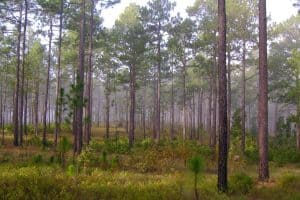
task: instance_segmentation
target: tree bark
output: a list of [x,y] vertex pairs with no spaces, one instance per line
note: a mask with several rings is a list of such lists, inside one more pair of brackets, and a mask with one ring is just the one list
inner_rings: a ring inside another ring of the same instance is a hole
[[88,71],[87,90],[87,97],[86,114],[88,119],[86,123],[85,130],[86,139],[86,143],[89,144],[91,137],[92,116],[92,73],[92,64],[93,48],[93,44],[94,24],[94,0],[91,0],[91,7],[90,14],[91,12],[90,21],[90,27],[89,46],[89,51],[88,66],[89,64]]
[[55,114],[55,137],[54,142],[56,146],[58,141],[58,136],[60,132],[61,126],[61,103],[60,98],[61,100],[61,65],[62,41],[62,36],[63,20],[63,16],[64,0],[60,0],[60,16],[59,21],[60,21],[59,25],[59,29],[58,48],[58,61],[57,65],[56,90],[56,95]]
[[245,104],[246,96],[246,42],[244,38],[243,42],[243,46],[242,61],[242,82],[241,84],[242,88],[241,111],[241,127],[242,131],[241,140],[241,150],[244,155],[245,151],[245,143],[246,129],[245,125],[246,121],[246,102]]
[[161,30],[161,24],[159,21],[158,28],[158,35],[157,52],[157,57],[158,61],[157,66],[157,72],[156,89],[156,101],[155,122],[154,120],[155,126],[155,138],[157,141],[160,140],[160,102],[160,95],[161,77],[161,43],[162,37],[160,32]]
[[75,154],[79,155],[81,153],[83,141],[82,139],[83,137],[83,114],[84,98],[83,100],[84,92],[84,70],[85,50],[85,25],[86,17],[85,8],[86,10],[85,0],[82,0],[81,3],[81,9],[80,7],[81,12],[80,31],[79,52],[79,60],[77,72],[77,80],[78,92],[77,90],[78,96],[78,100],[79,104],[77,105],[76,112],[76,125],[75,123],[77,134],[76,132],[77,137],[76,146],[77,146]]
[[203,126],[202,118],[203,102],[203,91],[201,88],[200,91],[198,94],[198,134],[199,138],[197,139],[200,139],[200,143],[203,144],[203,136],[202,132]]
[[211,129],[212,131],[211,122],[212,106],[212,80],[213,80],[210,76],[210,82],[208,101],[208,107],[207,122],[207,130],[209,137],[209,145],[211,145],[212,137]]
[[23,28],[23,39],[22,58],[22,66],[21,84],[20,97],[20,101],[19,118],[20,116],[19,125],[20,128],[19,133],[19,145],[21,145],[22,147],[23,141],[23,133],[24,129],[23,125],[24,104],[24,96],[25,70],[25,59],[26,41],[26,36],[27,22],[28,4],[27,0],[24,0],[25,8],[25,14]]
[[130,67],[130,114],[129,121],[130,119],[129,126],[129,146],[130,148],[133,147],[134,139],[135,120],[135,93],[136,87],[135,89],[136,83],[136,70],[134,65],[133,65],[131,66]]
[[45,146],[47,141],[46,140],[47,122],[47,116],[48,98],[49,91],[50,79],[50,74],[51,62],[51,58],[52,40],[53,31],[52,28],[52,19],[50,19],[49,36],[48,55],[47,72],[46,86],[45,95],[44,107],[43,120],[43,145]]
[[[109,88],[109,81],[110,80],[106,80],[106,84],[105,99],[105,103],[106,103],[105,107],[106,115],[105,119],[106,121],[105,125],[106,131],[105,138],[108,139],[109,137],[110,120],[110,92],[108,86]],[[106,78],[108,79],[108,77]]]
[[184,141],[186,138],[186,66],[184,61],[183,63],[183,106],[182,104],[183,108],[183,133],[182,133],[183,135],[182,136]]
[[14,144],[15,146],[19,146],[19,104],[20,86],[20,66],[21,64],[20,55],[21,39],[22,15],[23,6],[21,1],[20,6],[20,13],[18,23],[18,29],[17,53],[17,57],[16,76],[16,82],[14,102],[14,112],[13,116],[14,126]]
[[227,108],[227,112],[228,128],[228,149],[230,149],[230,143],[231,127],[231,50],[229,44],[228,46],[228,64],[227,68],[228,84],[228,95],[227,99],[228,103]]
[[174,113],[175,115],[174,110],[174,67],[172,63],[172,72],[171,77],[172,75],[171,79],[172,77],[171,88],[171,128],[170,137],[172,140],[175,139],[174,126]]
[[225,0],[218,0],[218,22],[219,30],[218,53],[218,57],[219,79],[219,145],[218,168],[218,190],[222,192],[226,192],[228,188],[227,183],[227,156],[228,158],[227,133],[228,129],[227,122],[227,91],[226,68],[226,13]]
[[266,0],[259,0],[259,84],[258,107],[258,125],[259,147],[259,169],[258,176],[260,181],[267,181],[269,178],[268,155],[268,81],[267,58],[267,29],[266,6]]

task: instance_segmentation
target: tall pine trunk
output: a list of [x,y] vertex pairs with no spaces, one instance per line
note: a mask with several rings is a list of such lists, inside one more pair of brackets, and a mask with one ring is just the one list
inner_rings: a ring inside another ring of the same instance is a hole
[[129,126],[129,147],[132,147],[134,142],[134,138],[135,120],[135,93],[136,87],[135,89],[136,81],[136,70],[134,65],[133,64],[130,68],[130,109]]
[[22,14],[23,6],[21,1],[20,6],[20,13],[18,22],[18,26],[17,31],[18,29],[17,44],[17,57],[16,76],[16,84],[15,88],[14,105],[13,122],[14,120],[14,144],[15,146],[19,146],[19,104],[20,98],[19,100],[20,90],[20,68],[21,62],[20,58],[21,36],[22,18]]
[[85,126],[85,134],[86,138],[85,139],[87,144],[89,144],[91,137],[92,116],[92,72],[92,64],[93,48],[93,44],[94,24],[94,0],[91,0],[91,6],[90,15],[91,13],[90,20],[90,27],[89,44],[89,48],[88,69],[87,91],[87,97],[86,114],[88,119]]
[[50,74],[51,62],[51,58],[52,40],[53,31],[52,28],[52,19],[50,19],[49,36],[48,55],[47,72],[46,84],[45,97],[44,105],[43,122],[43,143],[44,147],[46,144],[46,140],[47,122],[47,114],[48,102],[50,79]]
[[219,145],[218,168],[218,190],[222,192],[226,192],[228,188],[227,183],[227,159],[228,155],[227,136],[228,127],[227,124],[227,91],[226,68],[226,13],[225,0],[218,0],[218,24],[219,30],[218,53],[218,58],[219,80]]
[[242,131],[241,140],[241,150],[243,154],[245,151],[245,144],[246,128],[246,124],[245,126],[246,120],[246,107],[245,103],[246,97],[246,42],[244,38],[243,42],[243,46],[242,61],[242,82],[241,84],[242,88],[241,111],[241,127]]
[[228,129],[228,149],[230,149],[230,142],[231,126],[231,50],[229,44],[228,47],[228,57],[227,74],[228,79],[227,83],[228,87],[227,102],[227,115],[228,125],[227,123]]
[[77,90],[78,104],[76,107],[76,116],[75,121],[76,119],[76,124],[74,124],[76,127],[76,152],[74,152],[78,155],[81,153],[83,141],[83,110],[84,98],[83,100],[84,92],[84,70],[85,50],[85,25],[86,17],[85,8],[86,10],[85,0],[81,0],[81,5],[80,12],[81,10],[80,31],[79,52],[79,60],[77,72],[77,78],[76,82],[77,86]]
[[24,109],[24,94],[25,76],[25,64],[26,38],[27,20],[28,8],[28,4],[27,0],[24,0],[25,8],[25,14],[23,28],[23,38],[22,57],[22,65],[21,85],[20,96],[20,100],[19,117],[20,117],[19,124],[20,129],[19,132],[19,144],[22,145],[23,143],[23,139],[24,125],[23,121]]
[[60,0],[60,16],[59,21],[60,21],[59,25],[59,29],[58,48],[58,61],[57,65],[56,90],[56,95],[55,114],[55,137],[54,141],[55,145],[57,145],[59,132],[60,132],[61,124],[61,107],[60,103],[61,95],[61,65],[62,41],[62,37],[63,19],[63,14],[64,0]]
[[259,85],[258,108],[258,125],[259,147],[259,169],[258,176],[260,181],[267,181],[269,178],[268,155],[268,81],[267,58],[267,29],[266,6],[266,0],[259,0]]

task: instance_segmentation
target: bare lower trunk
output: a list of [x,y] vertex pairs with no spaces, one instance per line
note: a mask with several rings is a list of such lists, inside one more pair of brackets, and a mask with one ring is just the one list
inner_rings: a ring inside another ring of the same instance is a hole
[[88,65],[89,63],[88,71],[87,90],[87,97],[86,114],[88,119],[85,126],[86,143],[89,144],[91,137],[92,116],[92,73],[92,60],[93,48],[93,44],[94,24],[94,0],[91,0],[91,7],[90,14],[91,12],[90,23],[90,28],[89,47],[89,54]]
[[171,128],[170,137],[172,140],[175,139],[174,126],[174,71],[173,67],[174,68],[172,64],[172,78],[171,93]]
[[132,147],[134,142],[134,138],[135,120],[135,86],[136,82],[135,84],[136,73],[135,70],[135,66],[131,66],[130,69],[130,114],[129,121],[130,119],[129,128],[129,147]]
[[241,140],[241,150],[243,154],[245,151],[245,140],[246,130],[245,126],[246,120],[246,109],[245,105],[246,93],[246,74],[245,76],[246,70],[246,42],[247,41],[243,40],[243,48],[242,65],[242,82],[241,84],[242,88],[241,111],[241,121],[242,119],[241,126],[242,131]]
[[57,145],[59,132],[60,132],[61,122],[61,105],[60,101],[61,97],[61,53],[62,39],[62,35],[63,17],[63,12],[64,0],[60,0],[60,18],[59,29],[58,48],[58,62],[57,66],[56,89],[56,95],[55,114],[55,137],[54,141],[55,145]]
[[20,56],[21,36],[22,18],[22,13],[23,7],[21,2],[20,9],[20,14],[18,24],[18,32],[17,51],[17,58],[16,77],[16,83],[14,101],[14,112],[13,116],[14,126],[14,144],[15,146],[19,146],[19,104],[20,86],[20,67],[21,63]]
[[228,187],[227,184],[227,158],[228,154],[227,135],[228,128],[227,121],[227,91],[226,68],[226,17],[225,0],[218,0],[218,17],[219,33],[218,54],[218,58],[219,80],[219,145],[218,168],[218,190],[222,192],[226,192]]
[[201,144],[203,144],[203,135],[202,131],[203,127],[202,116],[202,111],[203,107],[202,109],[203,103],[203,91],[201,88],[200,91],[198,94],[198,134],[200,141]]
[[259,181],[267,181],[269,178],[268,155],[268,81],[267,58],[267,30],[266,7],[266,0],[259,0],[259,84],[258,107],[258,125],[259,147]]
[[19,114],[20,119],[19,124],[20,128],[19,133],[19,143],[22,147],[23,141],[23,133],[24,129],[23,124],[24,104],[24,96],[25,70],[25,59],[26,41],[26,36],[27,22],[28,4],[27,0],[24,0],[25,8],[25,13],[23,29],[23,40],[22,59],[22,70],[21,81],[20,100],[20,107]]
[[27,121],[28,106],[28,78],[26,81],[26,85],[25,98],[25,102],[24,117],[24,133],[26,137],[28,134],[27,122],[28,120]]
[[227,108],[227,112],[228,128],[228,149],[230,149],[230,142],[231,126],[231,54],[230,52],[231,50],[229,46],[228,51],[228,62],[227,71],[228,75],[227,73],[228,79],[228,95],[227,99],[228,103]]
[[76,124],[75,124],[77,131],[76,129],[77,140],[75,145],[77,146],[76,151],[75,153],[79,155],[81,153],[83,142],[83,106],[84,98],[83,100],[84,92],[84,73],[85,47],[85,11],[86,7],[85,4],[85,0],[82,0],[81,3],[81,9],[80,7],[81,12],[80,31],[79,53],[79,60],[77,72],[77,78],[76,83],[79,88],[78,89],[78,100],[79,104],[77,105],[76,112]]
[[183,64],[183,106],[182,104],[183,110],[183,134],[182,136],[184,141],[186,138],[186,71],[185,67],[186,68],[185,64]]
[[210,85],[209,83],[210,87],[209,90],[208,105],[207,121],[207,130],[209,137],[209,145],[211,145],[212,138],[211,129],[212,129],[211,126],[211,122],[212,106],[212,79],[210,79]]
[[106,118],[105,116],[106,124],[105,122],[106,126],[105,124],[106,131],[105,138],[108,139],[109,137],[110,120],[110,96],[107,90],[105,95],[106,103],[105,108],[106,114]]
[[48,99],[49,89],[50,81],[50,77],[51,59],[51,54],[52,36],[52,19],[50,19],[50,23],[49,40],[48,58],[47,75],[46,85],[45,96],[44,106],[43,121],[43,144],[45,147],[47,140],[46,142],[46,138],[47,120],[47,115]]
[[161,41],[162,37],[160,33],[161,29],[161,24],[159,21],[159,28],[158,26],[159,31],[158,34],[157,53],[158,61],[157,65],[157,69],[156,92],[156,104],[155,119],[154,124],[155,122],[155,136],[157,141],[160,140],[160,103],[160,96],[161,78]]

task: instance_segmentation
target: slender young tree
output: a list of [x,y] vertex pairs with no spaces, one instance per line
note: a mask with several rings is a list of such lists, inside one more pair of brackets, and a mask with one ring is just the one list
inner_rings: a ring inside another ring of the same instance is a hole
[[219,145],[218,168],[218,190],[222,192],[227,192],[227,158],[228,154],[227,137],[227,133],[228,129],[227,124],[227,91],[226,68],[226,13],[225,0],[218,0],[218,24],[219,28],[218,55],[219,82]]

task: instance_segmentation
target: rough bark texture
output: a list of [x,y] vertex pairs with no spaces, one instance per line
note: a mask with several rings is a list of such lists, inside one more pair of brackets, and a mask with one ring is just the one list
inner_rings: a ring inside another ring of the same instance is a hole
[[260,181],[267,181],[269,177],[268,156],[268,82],[267,59],[267,39],[266,6],[266,0],[259,0],[259,85],[258,108],[258,124],[259,146],[259,169],[258,176]]
[[60,3],[60,20],[59,29],[58,48],[58,56],[57,73],[56,82],[57,80],[56,87],[56,96],[55,115],[55,137],[54,141],[55,145],[57,145],[59,132],[60,132],[61,116],[61,107],[59,101],[60,103],[61,94],[60,89],[61,91],[61,58],[62,36],[63,20],[63,16],[64,0],[61,0]]
[[85,139],[87,144],[89,144],[91,137],[92,116],[92,60],[93,48],[93,44],[94,24],[94,0],[91,0],[91,7],[90,14],[91,12],[90,21],[90,26],[89,45],[89,49],[88,68],[88,72],[87,77],[88,75],[87,86],[87,97],[86,114],[88,119],[85,126]]
[[45,93],[44,109],[43,118],[43,144],[45,147],[46,143],[46,138],[47,120],[46,122],[47,116],[48,99],[50,76],[51,61],[51,57],[52,39],[53,32],[52,27],[52,19],[50,19],[49,38],[48,55],[47,72],[46,88]]
[[300,118],[299,120],[300,114],[300,102],[298,102],[297,111],[298,120],[296,125],[297,127],[297,131],[296,135],[297,134],[296,138],[297,142],[296,145],[297,143],[297,150],[300,151]]
[[171,91],[171,129],[170,136],[172,140],[175,139],[174,126],[174,113],[175,115],[174,110],[174,67],[172,64],[172,76]]
[[18,141],[19,135],[19,103],[20,79],[20,67],[21,63],[20,56],[21,38],[22,17],[22,13],[23,7],[21,2],[20,9],[20,14],[18,24],[18,33],[17,52],[17,57],[16,76],[16,83],[14,100],[14,112],[13,116],[14,126],[14,144],[15,146],[19,146],[19,139]]
[[241,102],[241,121],[242,119],[241,126],[242,130],[241,141],[241,150],[243,154],[245,151],[245,140],[246,130],[245,126],[246,118],[246,109],[245,105],[246,93],[246,74],[245,76],[246,70],[246,42],[247,41],[243,40],[243,46],[242,63],[242,82],[241,84],[242,88],[242,92],[241,97],[242,95]]
[[218,168],[218,190],[223,192],[227,192],[227,158],[228,154],[227,139],[227,129],[228,131],[227,122],[227,92],[226,69],[226,19],[225,0],[218,0],[218,16],[219,34],[218,53],[218,57],[219,79],[219,145]]
[[203,106],[202,108],[203,104],[203,91],[201,88],[200,91],[198,94],[198,136],[199,138],[197,139],[200,139],[200,143],[203,144],[203,136],[202,131],[203,127],[202,114]]
[[214,48],[214,68],[212,73],[213,77],[213,93],[212,91],[213,98],[212,100],[213,104],[212,115],[213,113],[212,120],[212,126],[211,135],[212,133],[211,141],[211,145],[212,149],[216,150],[217,130],[217,104],[218,94],[217,96],[218,89],[217,82],[218,78],[217,53],[217,43]]
[[182,135],[184,141],[186,138],[186,120],[187,122],[186,117],[186,67],[184,63],[183,66],[183,106],[182,104],[183,108],[183,134],[182,132],[183,136]]
[[27,20],[28,10],[28,4],[27,0],[24,0],[25,9],[24,10],[25,13],[23,27],[23,37],[22,56],[22,60],[21,85],[20,96],[20,100],[19,117],[20,117],[19,122],[19,145],[21,145],[22,147],[23,142],[23,138],[24,126],[23,122],[24,110],[24,94],[25,76],[25,64],[26,38],[27,23],[28,19]]
[[212,138],[211,129],[212,129],[211,126],[211,122],[212,106],[212,78],[210,78],[210,84],[208,100],[208,105],[207,109],[208,107],[207,118],[207,131],[210,138],[209,139],[209,145],[211,145]]
[[[105,122],[106,126],[105,124],[106,131],[105,138],[108,139],[109,137],[110,120],[110,96],[109,91],[105,91],[105,103],[106,103],[105,107],[106,115],[105,113],[106,118],[105,116],[106,124]],[[106,80],[106,90],[109,90],[108,86],[109,84],[108,80]]]
[[228,129],[228,149],[230,149],[230,141],[231,125],[231,55],[230,51],[231,51],[230,47],[228,47],[228,59],[227,72],[228,82],[227,86],[228,85],[227,104],[227,115],[228,125],[227,123]]
[[129,122],[130,120],[129,127],[129,147],[132,147],[134,142],[134,138],[135,120],[135,95],[136,75],[135,66],[131,66],[130,69],[130,113]]
[[161,41],[162,37],[160,32],[161,30],[161,23],[159,22],[158,32],[157,55],[158,62],[157,65],[157,72],[156,89],[156,100],[155,105],[156,103],[155,118],[155,122],[154,120],[155,126],[155,136],[156,140],[159,140],[160,138],[160,107],[161,109],[160,102],[160,95],[161,77]]
[[77,154],[80,154],[82,149],[82,145],[83,141],[82,142],[83,132],[83,109],[84,83],[84,69],[85,49],[85,23],[86,19],[85,12],[85,0],[81,0],[81,12],[80,31],[79,52],[79,60],[77,72],[78,99],[79,105],[77,105],[76,112],[76,123],[75,125],[77,130],[76,131],[77,138],[76,145],[77,146],[76,151]]

